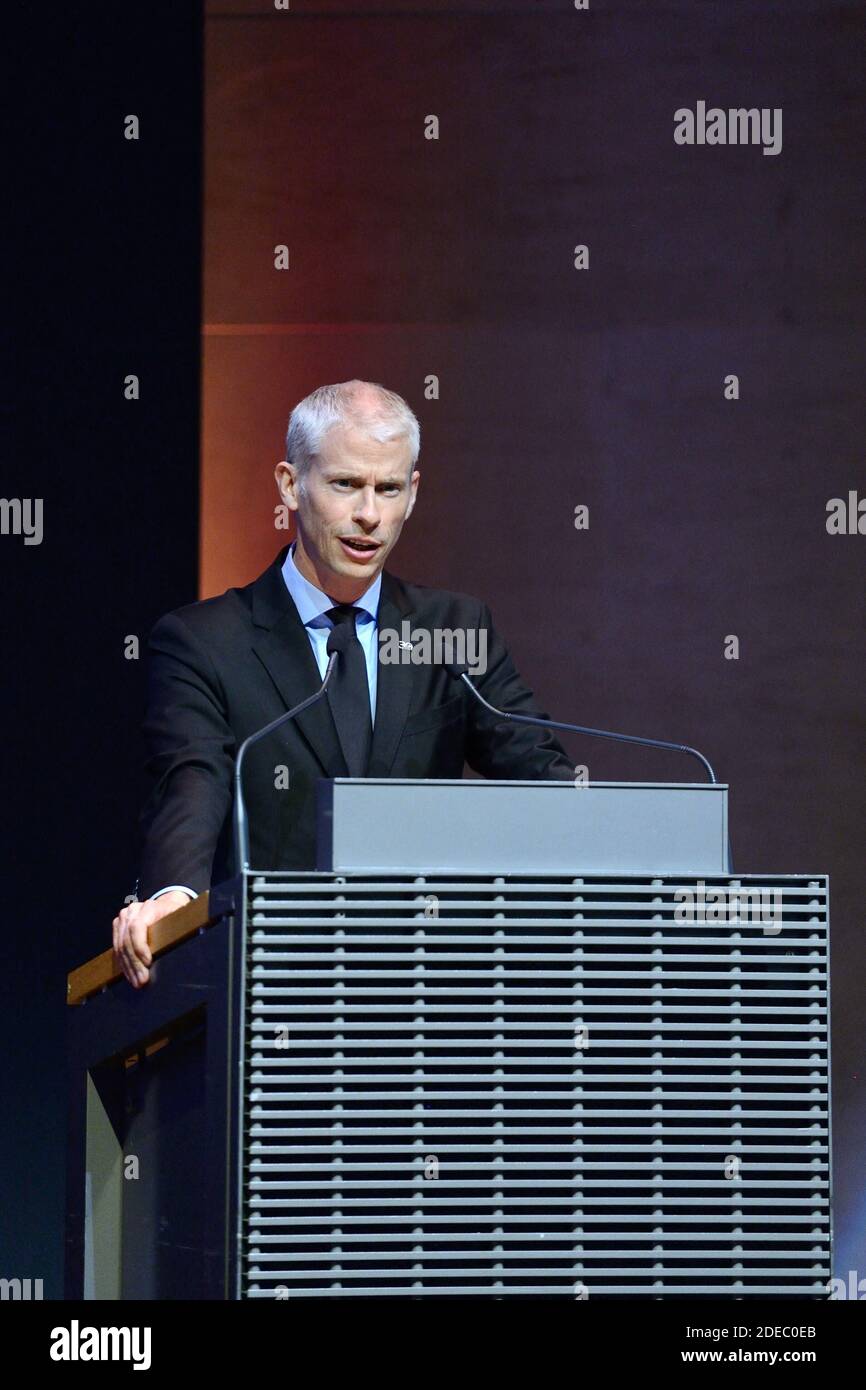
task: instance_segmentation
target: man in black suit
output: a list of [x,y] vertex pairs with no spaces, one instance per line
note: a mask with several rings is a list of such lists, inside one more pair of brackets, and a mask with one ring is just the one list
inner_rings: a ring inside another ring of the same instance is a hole
[[289,422],[286,456],[274,473],[282,503],[295,517],[297,537],[253,583],[163,616],[151,633],[147,718],[149,795],[141,816],[144,841],[136,900],[113,919],[114,945],[127,978],[137,987],[148,980],[147,926],[232,873],[232,772],[241,741],[316,690],[325,674],[327,637],[335,624],[346,623],[352,634],[335,670],[326,697],[250,749],[243,769],[253,866],[314,869],[316,780],[340,776],[461,778],[465,763],[488,778],[572,779],[574,767],[551,732],[495,721],[437,659],[463,653],[478,688],[490,703],[515,712],[536,713],[531,690],[522,682],[485,604],[470,596],[405,583],[383,568],[417,499],[419,424],[403,398],[373,383],[354,381],[318,389],[296,407]]

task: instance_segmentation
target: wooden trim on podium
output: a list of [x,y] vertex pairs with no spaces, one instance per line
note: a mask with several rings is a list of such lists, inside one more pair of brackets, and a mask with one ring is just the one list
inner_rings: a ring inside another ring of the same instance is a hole
[[[154,960],[163,952],[188,938],[215,920],[210,913],[210,894],[204,891],[198,897],[157,921],[148,929],[148,942]],[[109,949],[70,972],[67,982],[67,1005],[75,1005],[124,976],[113,949]]]

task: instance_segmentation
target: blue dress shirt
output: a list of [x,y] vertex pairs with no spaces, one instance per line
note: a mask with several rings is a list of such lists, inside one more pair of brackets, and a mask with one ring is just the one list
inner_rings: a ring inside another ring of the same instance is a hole
[[[334,623],[325,616],[326,611],[339,603],[305,578],[295,565],[293,555],[295,547],[294,542],[288,552],[282,567],[283,578],[309,636],[320,674],[323,679],[327,665],[327,640]],[[371,711],[371,720],[375,722],[377,683],[377,650],[378,610],[381,586],[381,572],[362,596],[355,600],[354,605],[359,609],[355,621],[357,635],[365,655]]]

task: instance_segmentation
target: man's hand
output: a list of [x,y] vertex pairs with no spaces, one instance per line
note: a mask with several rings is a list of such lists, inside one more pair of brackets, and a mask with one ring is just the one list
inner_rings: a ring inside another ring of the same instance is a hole
[[148,982],[152,957],[147,938],[148,927],[175,910],[191,902],[188,894],[175,890],[154,899],[132,903],[122,909],[113,921],[113,947],[125,976],[135,989]]

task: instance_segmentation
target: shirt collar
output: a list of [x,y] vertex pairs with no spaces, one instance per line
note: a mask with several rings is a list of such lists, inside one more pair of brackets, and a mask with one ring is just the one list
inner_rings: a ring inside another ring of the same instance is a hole
[[[313,624],[319,625],[318,619],[338,602],[309,581],[301,573],[294,562],[295,541],[288,550],[282,566],[282,575],[303,623],[307,626]],[[373,620],[377,620],[382,575],[381,571],[366,591],[353,604]]]

